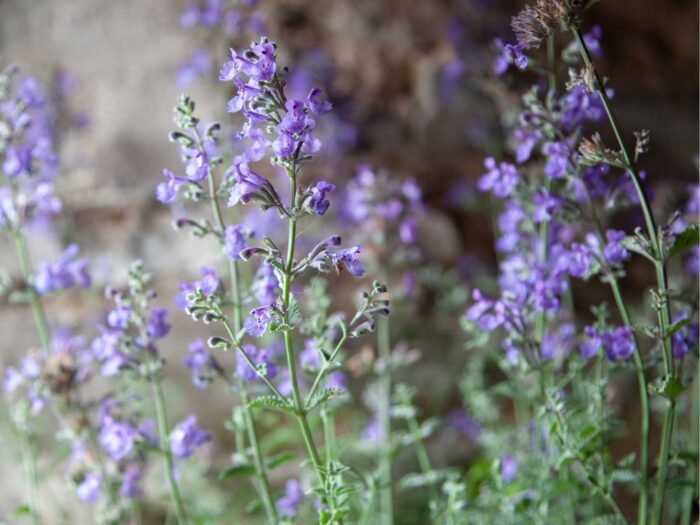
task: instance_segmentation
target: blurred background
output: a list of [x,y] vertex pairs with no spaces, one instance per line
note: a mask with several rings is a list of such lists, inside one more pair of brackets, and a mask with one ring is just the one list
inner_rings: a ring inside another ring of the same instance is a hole
[[[178,151],[166,136],[173,129],[172,108],[182,91],[194,97],[202,120],[233,122],[224,109],[232,88],[216,79],[230,45],[249,45],[248,31],[259,22],[279,45],[279,63],[308,70],[314,81],[323,84],[335,106],[332,123],[326,125],[324,151],[312,169],[339,185],[353,176],[360,162],[390,171],[400,178],[413,177],[422,190],[429,210],[421,225],[421,248],[431,266],[472,274],[495,264],[490,213],[480,206],[472,184],[483,172],[483,157],[504,154],[502,117],[518,100],[495,82],[490,70],[499,53],[492,44],[497,37],[510,42],[509,18],[521,8],[521,2],[498,0],[429,1],[393,0],[260,1],[249,27],[222,12],[208,20],[191,2],[168,0],[0,0],[0,65],[14,64],[43,80],[64,79],[67,132],[61,148],[62,173],[57,186],[66,211],[57,236],[38,236],[32,247],[38,258],[54,256],[67,241],[77,241],[93,263],[96,284],[123,283],[128,262],[140,258],[155,274],[160,304],[170,306],[179,280],[194,280],[201,264],[211,264],[219,255],[199,241],[172,230],[173,209],[155,202],[154,192],[163,168],[180,170]],[[601,67],[615,89],[615,102],[625,131],[652,129],[651,151],[643,158],[658,209],[665,213],[682,202],[686,185],[698,181],[698,3],[693,0],[603,0],[585,15],[584,26],[601,25],[605,55]],[[424,361],[410,376],[426,414],[446,415],[458,401],[457,377],[448,373],[452,366],[463,366],[463,336],[455,324],[467,297],[456,297],[451,317],[435,316],[438,300],[428,292],[416,306],[427,326],[443,325],[443,339],[421,337],[426,327],[417,327],[411,343],[423,351]],[[217,445],[225,452],[229,438],[219,424],[230,411],[229,400],[192,389],[185,367],[173,366],[170,375],[182,384],[170,387],[178,415],[197,409],[202,423],[223,436]],[[0,363],[5,364],[37,342],[27,308],[0,302]],[[92,295],[64,295],[47,306],[51,317],[69,326],[101,315],[101,296],[98,288]],[[176,311],[166,356],[177,364],[200,328]],[[17,263],[8,240],[0,240],[0,267],[17,272]],[[430,444],[437,463],[453,461],[446,457],[449,438],[439,438]],[[651,280],[645,269],[631,275],[625,286],[634,291]],[[0,498],[0,513],[16,498],[21,486],[7,485]],[[1,457],[0,479],[15,479],[16,465]],[[533,79],[515,73],[506,82],[525,89]],[[435,385],[434,377],[447,378]]]

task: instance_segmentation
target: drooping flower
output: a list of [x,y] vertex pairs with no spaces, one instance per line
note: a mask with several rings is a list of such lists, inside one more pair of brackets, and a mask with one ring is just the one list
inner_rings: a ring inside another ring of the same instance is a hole
[[292,518],[296,516],[300,505],[304,498],[304,492],[300,482],[294,478],[286,482],[284,496],[277,501],[277,508],[281,515],[287,517]]
[[509,196],[514,190],[521,178],[521,177],[514,165],[503,162],[498,167],[493,157],[488,157],[484,162],[485,166],[489,171],[478,180],[478,188],[483,192],[489,191],[499,198],[504,198]]
[[249,336],[256,337],[261,337],[267,330],[273,319],[273,314],[274,308],[270,305],[266,306],[260,306],[250,311],[251,316],[246,319],[244,323],[244,327]]

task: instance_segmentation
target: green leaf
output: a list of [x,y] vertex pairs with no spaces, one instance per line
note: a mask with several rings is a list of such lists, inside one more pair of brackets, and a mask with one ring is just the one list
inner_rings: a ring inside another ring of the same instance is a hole
[[211,336],[207,341],[208,346],[213,349],[216,348],[221,348],[225,351],[229,350],[232,346],[232,343],[228,340],[222,337],[216,336]]
[[284,452],[269,458],[266,462],[266,469],[271,470],[288,462],[297,458],[296,454],[292,452]]
[[249,464],[242,464],[230,467],[223,471],[219,475],[219,479],[222,480],[230,479],[230,478],[242,476],[249,476],[254,475],[256,471],[254,466]]
[[254,408],[265,408],[277,410],[293,414],[294,410],[288,399],[284,401],[277,396],[269,395],[257,397],[249,403],[249,407]]
[[34,513],[33,512],[31,508],[28,504],[21,504],[15,508],[14,513],[15,517],[19,517],[30,516]]
[[676,236],[674,242],[668,252],[668,257],[671,257],[675,255],[680,254],[690,249],[694,246],[700,244],[700,229],[698,225],[692,225]]
[[288,311],[288,324],[292,327],[296,325],[301,322],[302,318],[298,303],[296,299],[293,296],[290,300]]
[[690,318],[686,318],[678,321],[674,323],[669,327],[667,332],[667,336],[670,337],[677,333],[683,327],[688,325],[692,322]]
[[322,403],[327,401],[332,398],[339,396],[345,393],[345,390],[338,388],[326,388],[314,396],[314,398],[310,400],[308,405],[306,408],[307,411],[311,411],[315,408]]
[[639,481],[641,475],[637,471],[630,469],[614,469],[610,474],[610,478],[612,482],[617,483],[633,483]]

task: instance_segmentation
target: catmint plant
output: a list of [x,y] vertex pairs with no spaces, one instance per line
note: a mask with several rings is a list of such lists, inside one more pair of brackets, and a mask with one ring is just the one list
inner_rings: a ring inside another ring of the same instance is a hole
[[[697,225],[673,234],[670,227],[657,227],[644,181],[646,176],[636,166],[649,144],[649,132],[637,132],[635,150],[628,149],[611,103],[612,92],[595,71],[593,56],[602,54],[600,27],[584,35],[580,28],[581,6],[572,2],[543,0],[522,10],[512,23],[517,42],[504,48],[522,70],[529,67],[528,53],[546,44],[548,91],[536,87],[526,94],[514,134],[516,164],[486,159],[487,173],[479,180],[479,188],[504,201],[496,249],[502,254],[499,280],[501,295],[492,299],[474,289],[474,303],[467,313],[468,325],[490,332],[504,327],[502,368],[506,371],[538,372],[539,389],[537,426],[548,429],[546,447],[559,446],[557,462],[551,467],[570,483],[574,473],[566,468],[575,462],[585,471],[579,478],[601,502],[601,510],[592,509],[593,514],[608,513],[618,520],[627,520],[613,494],[613,483],[635,483],[639,491],[638,523],[661,523],[674,408],[685,386],[678,378],[672,350],[673,334],[681,329],[681,324],[673,324],[667,270],[668,258],[697,243]],[[598,432],[607,433],[603,425],[606,376],[630,361],[638,379],[641,415],[639,471],[631,470],[634,455],[613,465]],[[659,326],[644,328],[634,323],[618,282],[625,276],[624,267],[634,252],[654,263],[658,287],[651,292]],[[597,323],[583,327],[580,337],[573,322],[571,283],[573,279],[589,279],[596,275],[610,287],[621,324],[614,325],[606,308],[595,309]],[[651,486],[649,458],[650,411],[648,391],[665,398],[666,405],[652,507],[649,501]],[[630,233],[608,226],[612,210],[640,206],[646,229],[638,227]],[[574,41],[562,50],[561,59],[570,68],[566,91],[561,94],[556,56],[559,29],[572,33]],[[612,127],[620,150],[609,149],[592,127],[606,119]],[[594,361],[596,385],[592,390],[576,386],[589,367],[586,362]],[[580,403],[589,405],[589,424],[575,406]],[[652,380],[660,356],[664,372]],[[573,508],[570,513],[572,520],[587,510]],[[648,334],[655,343],[646,346],[640,338]],[[572,352],[578,346],[579,356]]]
[[[286,98],[286,72],[277,66],[276,46],[264,38],[243,52],[231,51],[231,60],[222,66],[220,80],[233,82],[237,92],[227,105],[229,113],[242,113],[245,120],[236,138],[243,152],[234,156],[221,181],[215,180],[216,168],[224,163],[218,152],[217,123],[203,128],[194,113],[194,103],[184,96],[176,109],[176,120],[181,130],[171,135],[181,146],[185,168],[184,177],[165,172],[166,180],[158,187],[157,196],[163,202],[171,202],[182,189],[190,200],[208,200],[211,204],[214,223],[183,218],[177,221],[178,227],[189,226],[196,235],[217,237],[228,266],[231,285],[228,291],[214,269],[202,269],[202,280],[181,286],[180,303],[194,319],[223,325],[226,336],[213,335],[208,341],[210,348],[236,349],[239,361],[236,367],[247,430],[263,502],[272,499],[257,435],[254,430],[253,409],[259,407],[281,410],[296,418],[317,480],[314,491],[320,499],[318,511],[322,523],[342,523],[349,513],[348,490],[342,484],[345,468],[334,460],[330,450],[324,462],[308,421],[313,410],[344,392],[334,379],[345,342],[374,330],[375,316],[388,314],[388,301],[380,298],[386,288],[376,282],[371,292],[365,293],[357,313],[348,321],[338,314],[322,317],[323,321],[303,330],[312,336],[311,353],[295,351],[295,334],[305,325],[300,294],[292,286],[306,272],[345,272],[360,278],[365,272],[358,245],[342,249],[340,236],[333,235],[309,244],[307,254],[298,256],[298,223],[325,215],[329,205],[328,197],[336,187],[326,181],[304,182],[303,170],[322,146],[314,134],[316,119],[331,111],[331,104],[323,99],[320,89],[312,88],[304,100]],[[282,250],[271,236],[260,234],[250,227],[226,222],[221,196],[232,211],[246,205],[257,205],[264,213],[276,217],[275,228],[287,227],[286,249]],[[257,173],[251,165],[266,158],[285,175],[289,188],[283,192],[272,180]],[[260,338],[277,337],[283,341],[284,364],[277,365],[275,351],[258,347]],[[248,293],[242,284],[238,266],[260,260]],[[267,519],[272,523],[289,512],[289,504],[266,505]],[[269,394],[248,397],[246,382],[257,378]],[[314,378],[306,387],[299,375],[302,353]],[[212,359],[199,357],[216,373],[222,368]],[[233,305],[231,316],[224,310],[229,300]]]

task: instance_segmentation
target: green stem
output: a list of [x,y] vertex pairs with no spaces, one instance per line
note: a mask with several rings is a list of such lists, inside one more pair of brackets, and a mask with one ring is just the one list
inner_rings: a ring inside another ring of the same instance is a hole
[[[690,445],[695,448],[696,455],[698,452],[699,434],[699,430],[700,390],[700,376],[697,375],[700,371],[700,361],[697,361],[697,368],[695,378],[694,394],[692,404],[690,436]],[[693,508],[693,497],[697,488],[698,470],[698,466],[696,462],[691,468],[692,472],[690,476],[694,485],[686,489],[682,500],[681,525],[690,525]]]
[[[413,440],[417,459],[422,473],[426,478],[430,478],[432,470],[432,467],[429,455],[423,438],[420,429],[416,416],[413,415],[407,419],[407,421]],[[428,479],[430,487],[430,494],[432,501],[436,503],[439,501],[439,497],[434,485],[432,479]]]
[[28,431],[22,430],[24,443],[23,450],[23,463],[26,477],[28,484],[27,486],[31,520],[34,525],[39,525],[41,522],[41,517],[40,506],[38,496],[38,478],[37,474],[35,449],[31,435]]
[[[277,512],[264,462],[253,415],[250,407],[247,386],[239,375],[235,373],[237,389],[240,393],[245,427],[253,454],[253,459],[257,479],[256,490],[263,503],[269,524],[277,524]],[[228,266],[231,285],[231,297],[233,304],[233,324],[236,335],[240,332],[242,325],[242,304],[238,268],[236,261],[228,259]],[[216,183],[213,170],[209,170],[208,185],[212,210],[213,215],[220,230],[221,236],[225,235],[226,226],[216,192]],[[195,136],[202,148],[203,146],[198,132],[195,127]]]
[[50,342],[51,340],[50,331],[41,300],[39,296],[31,283],[33,271],[29,252],[26,241],[19,225],[13,232],[22,274],[26,282],[32,310],[42,346],[47,353],[50,352]]
[[295,412],[309,456],[313,464],[322,487],[325,481],[325,476],[321,460],[316,447],[311,433],[306,415],[306,410],[300,395],[291,329],[289,325],[289,311],[291,303],[291,289],[296,239],[297,220],[295,214],[295,207],[297,192],[296,173],[291,169],[287,171],[290,179],[290,215],[289,219],[287,252],[283,282],[283,304],[285,320],[288,326],[284,333],[285,350],[292,389]]
[[[668,281],[666,272],[664,248],[652,212],[649,198],[640,176],[636,165],[622,136],[621,128],[601,80],[595,68],[589,51],[578,28],[573,25],[572,30],[585,64],[593,71],[597,90],[622,153],[638,195],[646,226],[648,235],[655,253],[655,268],[659,294],[663,303],[660,307],[660,335],[663,347],[664,373],[669,380],[673,375],[673,359],[670,338],[666,336],[671,325],[671,312],[668,294]],[[672,429],[675,413],[675,403],[670,403],[664,416],[661,445],[658,458],[659,465],[651,524],[659,525],[662,516],[665,491],[666,478],[672,434]]]
[[156,409],[157,422],[159,431],[161,453],[163,454],[164,464],[168,481],[171,498],[174,505],[178,523],[180,525],[187,525],[187,520],[186,516],[174,473],[174,464],[169,442],[169,431],[162,387],[159,378],[155,377],[151,381]]
[[[648,509],[649,443],[650,424],[649,417],[649,403],[646,379],[637,336],[633,330],[633,339],[635,347],[634,361],[639,391],[641,416],[641,428],[640,461],[641,479],[640,494],[638,504],[638,525],[645,525],[647,521]],[[633,326],[626,305],[624,301],[616,278],[611,274],[608,280],[620,314],[625,325],[633,329]]]
[[378,322],[377,333],[378,354],[383,364],[380,377],[381,397],[379,411],[379,416],[382,433],[382,444],[380,454],[379,471],[381,522],[387,525],[394,524],[391,460],[392,449],[391,444],[391,398],[392,390],[390,333],[388,317],[381,317]]

